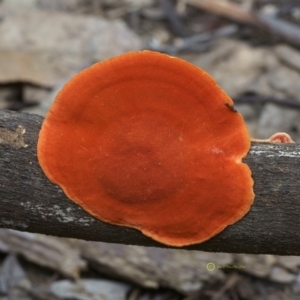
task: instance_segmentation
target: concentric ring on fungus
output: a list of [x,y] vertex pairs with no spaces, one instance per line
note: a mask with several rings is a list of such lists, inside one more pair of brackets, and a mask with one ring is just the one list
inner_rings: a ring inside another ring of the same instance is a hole
[[230,108],[233,104],[232,100],[220,89],[209,75],[200,69],[180,59],[149,51],[143,51],[124,54],[96,64],[76,75],[63,87],[46,117],[41,130],[38,143],[38,157],[40,165],[49,179],[60,186],[69,198],[100,220],[114,224],[137,228],[146,235],[162,243],[174,246],[183,246],[202,242],[207,240],[240,219],[249,211],[254,199],[253,184],[249,167],[241,161],[250,149],[250,137],[241,115]]

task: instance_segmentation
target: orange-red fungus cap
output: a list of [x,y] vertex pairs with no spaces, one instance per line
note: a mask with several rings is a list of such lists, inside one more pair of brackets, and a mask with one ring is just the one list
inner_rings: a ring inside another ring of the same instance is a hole
[[249,210],[254,198],[252,187],[253,183],[249,167],[240,161],[246,155],[250,147],[250,138],[241,115],[234,110],[232,100],[220,89],[209,75],[200,69],[180,59],[149,51],[129,53],[98,63],[74,76],[62,89],[46,117],[41,130],[38,143],[38,157],[40,164],[48,178],[62,188],[68,197],[94,216],[109,223],[137,228],[146,235],[162,243],[175,246],[189,245],[205,241],[243,217]]
[[282,132],[280,132],[273,134],[269,139],[269,141],[272,143],[294,143],[294,142],[290,136],[286,133]]

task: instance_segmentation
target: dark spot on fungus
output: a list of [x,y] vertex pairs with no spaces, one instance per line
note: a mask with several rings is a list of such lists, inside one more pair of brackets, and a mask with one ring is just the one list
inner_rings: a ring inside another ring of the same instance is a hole
[[233,104],[231,104],[224,102],[224,105],[229,108],[232,112],[237,112],[235,113],[239,112],[235,109]]

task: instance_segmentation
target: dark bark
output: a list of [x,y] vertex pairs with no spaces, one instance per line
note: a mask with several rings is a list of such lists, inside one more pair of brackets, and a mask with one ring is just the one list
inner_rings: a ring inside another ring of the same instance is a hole
[[[95,219],[67,198],[59,187],[53,184],[46,178],[37,161],[36,152],[36,146],[38,135],[43,118],[39,116],[0,110],[0,227],[58,236],[105,242],[149,246],[165,247],[140,233],[136,230],[124,227],[110,225]],[[275,144],[253,143],[250,152],[244,160],[251,168],[255,183],[254,190],[256,195],[254,204],[248,214],[241,220],[228,228],[207,242],[184,248],[216,252],[249,253],[262,254],[267,253],[287,255],[300,255],[300,144]]]

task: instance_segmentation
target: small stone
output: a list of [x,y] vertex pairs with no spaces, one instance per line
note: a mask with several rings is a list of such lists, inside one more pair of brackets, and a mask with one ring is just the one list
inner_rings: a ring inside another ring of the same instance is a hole
[[50,91],[47,89],[36,86],[28,85],[25,84],[24,88],[23,89],[24,97],[23,101],[27,104],[40,103],[45,99],[48,97],[49,97]]
[[139,50],[141,46],[141,40],[130,30],[129,30],[124,22],[117,20],[109,21],[103,18],[99,17],[54,12],[50,13],[46,11],[20,9],[8,10],[4,9],[1,11],[0,36],[1,43],[0,48],[0,82],[28,82],[46,87],[52,87],[56,84],[58,80],[88,66],[94,62],[102,60],[128,51]]
[[12,288],[18,285],[26,276],[24,269],[23,269],[18,261],[17,257],[11,254],[5,258],[5,259],[1,268],[0,277],[0,293],[3,294],[7,294],[10,290]]
[[300,265],[300,257],[298,256],[278,256],[277,258],[277,262],[282,266],[292,271],[297,271]]
[[278,6],[271,4],[266,4],[268,5],[264,5],[263,8],[259,11],[262,13],[271,17],[276,17],[276,13],[277,14],[279,10]]
[[279,60],[280,60],[287,65],[300,71],[300,52],[294,48],[291,47],[287,45],[280,45],[275,47],[275,53],[277,56]]
[[[80,271],[86,269],[86,261],[81,258],[78,249],[70,247],[65,240],[54,237],[47,236],[25,232],[21,232],[13,230],[0,229],[0,241],[1,239],[0,248],[2,252],[13,252],[21,255],[30,261],[40,266],[46,267],[54,270],[69,278],[78,278]],[[43,214],[42,210],[38,211]]]
[[270,86],[276,91],[283,93],[283,95],[287,98],[292,98],[299,99],[300,97],[300,85],[299,87],[300,76],[299,72],[296,71],[283,65],[280,66],[280,67],[272,69],[266,74],[266,78]]
[[278,267],[274,267],[271,272],[270,277],[271,280],[281,283],[290,283],[294,281],[296,277],[295,274],[293,274],[289,272],[282,268]]
[[276,261],[274,256],[272,255],[257,255],[241,254],[238,254],[234,255],[235,260],[237,261],[239,265],[245,265],[245,268],[242,270],[245,272],[255,276],[264,278],[268,276],[271,272],[272,267],[275,262]]
[[262,112],[258,121],[258,131],[260,135],[255,138],[268,138],[272,135],[277,132],[285,132],[291,135],[292,139],[295,141],[297,141],[298,136],[291,132],[291,129],[294,123],[296,124],[297,120],[299,120],[300,116],[300,112],[296,110],[293,110],[270,103],[265,105],[263,112]]
[[86,300],[122,300],[126,299],[126,295],[132,287],[128,285],[121,283],[108,280],[88,279],[73,282],[68,280],[63,280],[54,282],[50,287],[49,292],[54,295],[58,297],[63,299]]

